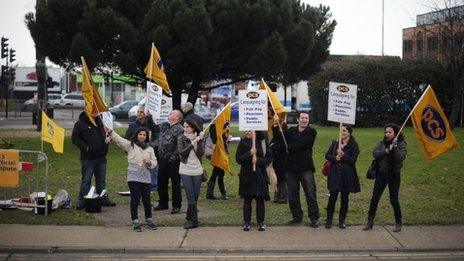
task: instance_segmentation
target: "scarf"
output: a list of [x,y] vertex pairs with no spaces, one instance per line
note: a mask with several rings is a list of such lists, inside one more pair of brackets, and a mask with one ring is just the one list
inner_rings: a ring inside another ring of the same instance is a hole
[[[387,172],[388,177],[393,178],[395,177],[395,160],[393,152],[392,150],[388,155],[387,153],[388,167],[388,174]],[[387,140],[386,137],[384,137],[383,142],[386,148],[387,148],[392,144],[393,140]]]
[[138,141],[134,142],[131,144],[133,148],[133,144],[135,144],[140,147],[140,148],[144,150],[149,147],[149,143],[145,142],[141,142],[137,140]]
[[194,151],[196,151],[197,147],[197,143],[194,143],[193,141],[197,136],[198,135],[194,132],[190,134],[188,134],[184,132],[184,136],[188,138],[192,143],[192,144],[194,147]]

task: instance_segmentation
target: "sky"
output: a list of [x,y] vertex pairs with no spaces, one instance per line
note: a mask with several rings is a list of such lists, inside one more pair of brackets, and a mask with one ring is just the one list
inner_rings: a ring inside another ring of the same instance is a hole
[[[382,0],[303,0],[302,2],[312,5],[322,4],[330,7],[332,16],[337,22],[330,51],[331,54],[354,55],[358,54],[369,55],[381,55],[382,51]],[[28,12],[34,11],[35,5],[35,0],[0,0],[0,35],[9,39],[9,46],[16,50],[16,64],[20,66],[35,66],[35,54],[34,43],[24,22],[24,15]],[[432,10],[431,0],[385,0],[385,30],[384,55],[390,55],[401,56],[402,50],[402,29],[415,26],[416,15]],[[0,62],[4,64],[4,59]]]

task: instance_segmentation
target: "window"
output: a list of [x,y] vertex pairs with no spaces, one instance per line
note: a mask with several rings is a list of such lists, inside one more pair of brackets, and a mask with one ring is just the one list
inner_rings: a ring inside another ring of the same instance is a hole
[[423,50],[423,45],[424,43],[423,36],[422,32],[419,32],[417,35],[417,50],[418,52],[422,52]]
[[438,49],[438,38],[435,36],[430,36],[432,37],[428,37],[427,42],[428,51],[434,51]]
[[403,51],[406,53],[408,53],[412,51],[412,41],[410,40],[407,40],[403,41]]

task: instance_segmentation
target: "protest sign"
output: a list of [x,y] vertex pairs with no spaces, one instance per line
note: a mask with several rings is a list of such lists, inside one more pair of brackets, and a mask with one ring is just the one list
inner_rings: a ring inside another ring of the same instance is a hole
[[266,90],[239,90],[239,131],[268,131],[268,120],[267,116],[268,110],[268,103]]
[[333,82],[329,82],[328,109],[328,113],[327,120],[335,122],[351,124],[355,124],[356,112],[357,89],[357,85]]

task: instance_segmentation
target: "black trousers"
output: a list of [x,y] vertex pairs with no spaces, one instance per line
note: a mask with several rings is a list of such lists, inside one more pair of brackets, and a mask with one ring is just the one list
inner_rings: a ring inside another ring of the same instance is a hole
[[[348,210],[349,192],[340,192],[341,196],[341,202],[339,216],[339,220],[341,221],[345,221]],[[337,191],[330,191],[330,194],[327,207],[327,220],[332,220],[335,208],[335,206],[338,196],[339,192]]]
[[308,215],[311,221],[315,221],[319,219],[319,210],[317,200],[315,181],[313,172],[310,170],[305,171],[297,172],[287,172],[286,176],[288,192],[288,196],[289,206],[294,220],[302,220],[303,216],[303,212],[301,208],[300,197],[300,182],[304,192],[308,209]]
[[159,204],[161,207],[168,208],[169,198],[168,189],[169,179],[171,179],[172,195],[172,208],[181,208],[182,204],[182,200],[179,169],[180,160],[173,161],[169,161],[161,159],[159,162],[158,185]]
[[252,200],[255,199],[256,201],[256,214],[257,222],[259,223],[263,223],[265,218],[265,209],[264,198],[261,196],[255,196],[253,197],[244,197],[243,204],[243,218],[244,222],[250,223],[251,222],[252,208]]
[[152,218],[151,202],[150,198],[151,184],[149,183],[144,183],[132,181],[129,181],[128,184],[131,195],[130,207],[131,213],[131,220],[138,219],[138,208],[140,201],[141,196],[145,213],[145,219]]
[[216,180],[217,177],[218,182],[218,186],[220,191],[222,195],[226,195],[226,192],[224,184],[224,177],[225,173],[222,169],[215,166],[213,168],[212,174],[209,180],[209,183],[211,183],[212,189],[211,193],[212,192],[214,192],[214,188]]
[[399,201],[400,178],[389,177],[387,174],[379,172],[376,177],[374,186],[373,193],[370,204],[369,213],[370,216],[375,216],[377,210],[378,204],[385,188],[388,185],[389,190],[390,202],[393,208],[396,222],[401,222],[402,216],[401,209]]

